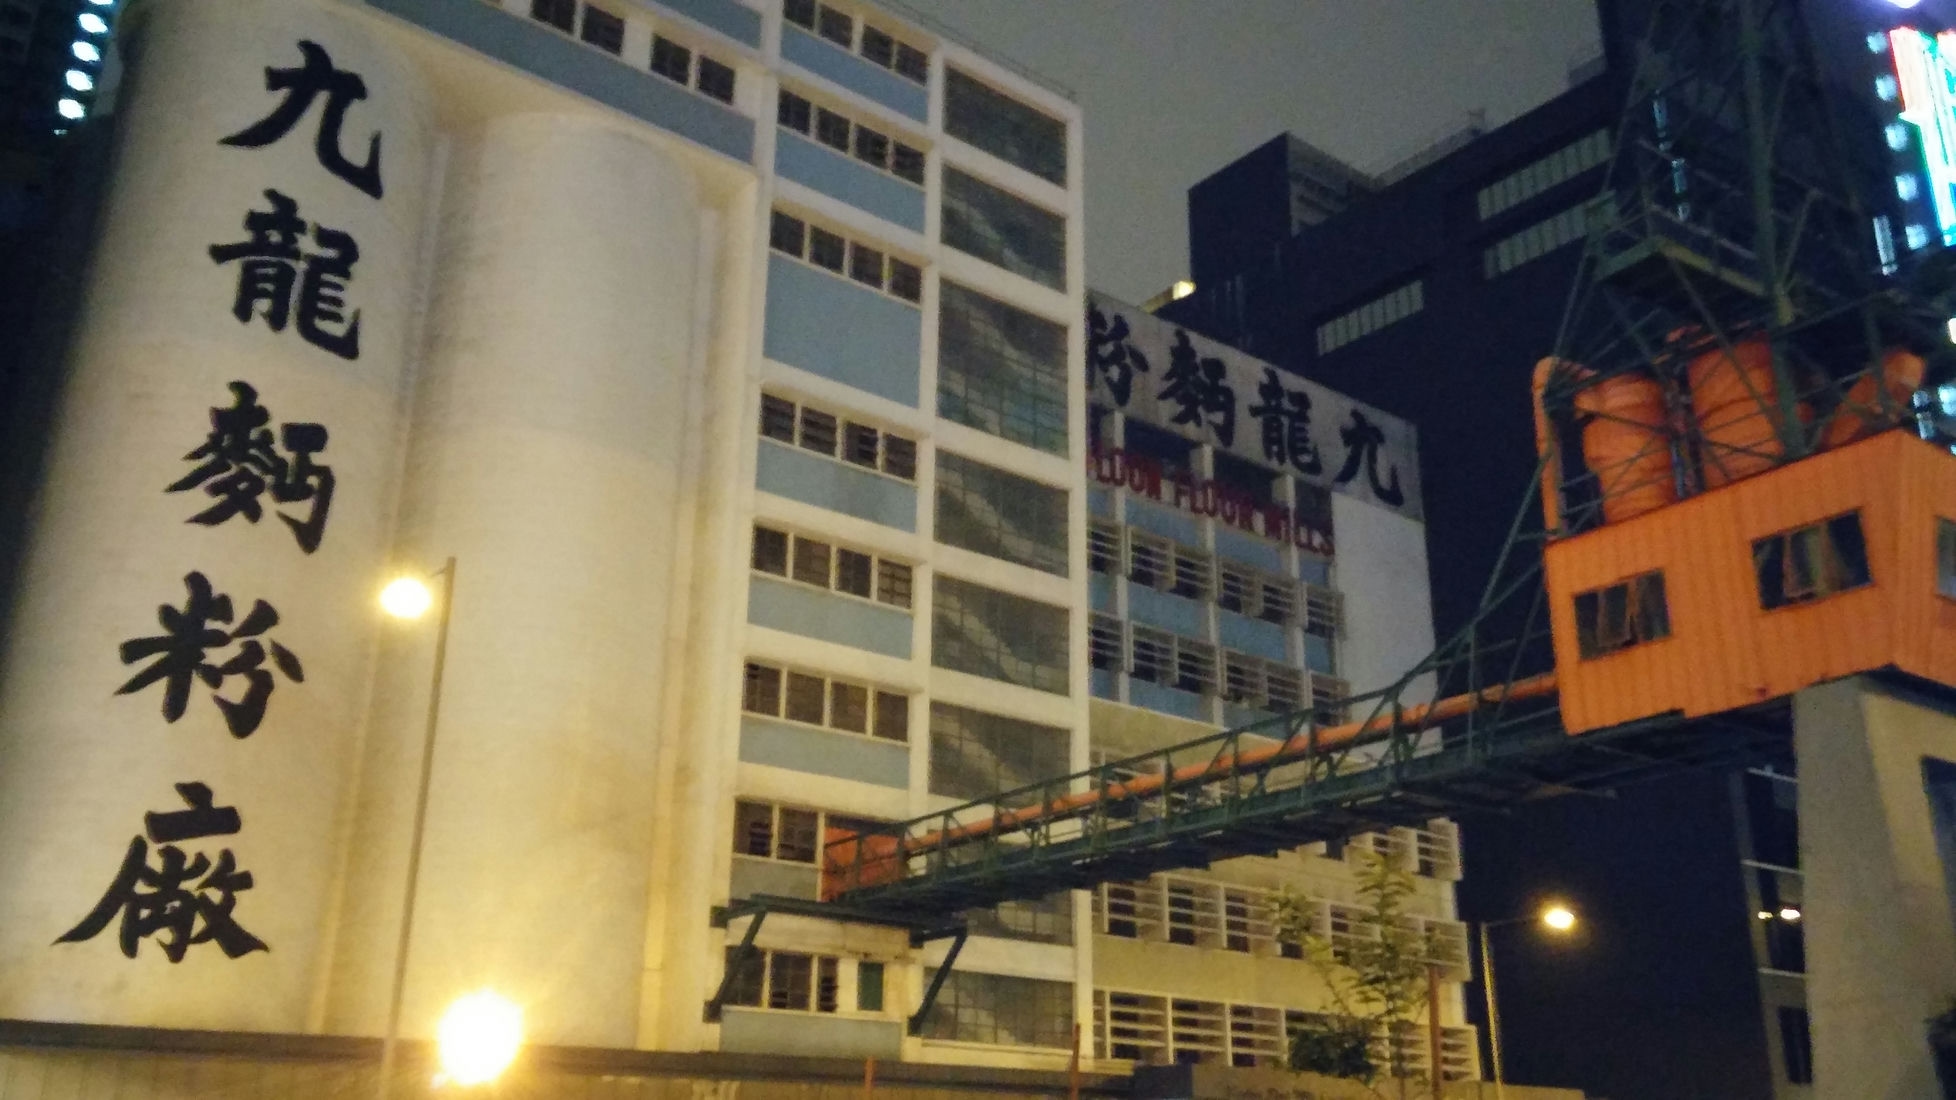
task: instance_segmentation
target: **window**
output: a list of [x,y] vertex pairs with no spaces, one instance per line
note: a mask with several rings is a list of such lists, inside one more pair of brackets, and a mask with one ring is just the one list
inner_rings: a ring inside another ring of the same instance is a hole
[[827,6],[823,6],[818,13],[816,24],[817,33],[822,37],[847,49],[852,47],[854,36],[854,23],[852,17]]
[[1942,596],[1956,598],[1956,522],[1938,517],[1936,524],[1937,550],[1937,591]]
[[744,711],[898,742],[908,741],[908,695],[809,673],[781,669],[755,661],[746,664],[742,707]]
[[1116,575],[1122,572],[1122,529],[1117,525],[1092,520],[1088,529],[1088,565],[1091,572]]
[[735,71],[729,66],[662,35],[655,35],[651,49],[650,71],[684,86],[694,87],[702,93],[722,102],[731,104],[734,97]]
[[916,479],[916,446],[913,440],[875,427],[838,419],[835,415],[770,394],[762,394],[759,429],[761,436],[909,481]]
[[532,17],[538,21],[543,22],[568,34],[574,32],[577,6],[577,0],[532,0],[531,9]]
[[1813,1078],[1809,1012],[1805,1008],[1782,1006],[1777,1009],[1784,1066],[1788,1082],[1794,1084],[1812,1084]]
[[948,974],[922,1034],[928,1038],[995,1044],[1069,1049],[1073,1041],[1073,986],[1069,983],[1005,976],[955,969]]
[[933,701],[930,709],[929,792],[946,797],[975,800],[1069,773],[1069,733],[1065,730]]
[[1134,623],[1130,628],[1128,671],[1133,678],[1159,684],[1195,694],[1212,695],[1218,692],[1218,650],[1211,644]]
[[928,59],[924,51],[901,41],[893,34],[865,23],[861,25],[860,46],[857,42],[856,20],[848,13],[811,0],[784,0],[783,9],[785,19],[846,50],[851,50],[870,62],[920,84],[927,83]]
[[1054,184],[1065,186],[1067,179],[1067,125],[998,91],[955,68],[947,68],[945,78],[945,129],[948,134]]
[[1066,219],[974,177],[948,167],[943,171],[942,242],[952,247],[1053,289],[1065,291],[1067,283]]
[[1588,233],[1588,203],[1565,210],[1504,239],[1484,251],[1484,276],[1491,279],[1573,242],[1583,239]]
[[1323,355],[1378,330],[1421,311],[1424,305],[1423,280],[1415,280],[1318,326],[1316,333],[1317,354]]
[[585,4],[579,35],[582,41],[599,47],[614,55],[621,52],[624,35],[624,22],[622,18],[595,5]]
[[1218,606],[1233,613],[1278,624],[1288,623],[1297,617],[1297,599],[1298,583],[1280,575],[1229,562],[1216,562],[1215,567],[1215,596]]
[[992,909],[971,910],[967,915],[969,929],[973,934],[1031,942],[1067,945],[1073,942],[1073,909],[1070,892],[1061,892],[1041,899],[1005,902]]
[[854,241],[821,226],[810,224],[800,217],[777,210],[771,214],[769,238],[773,249],[837,274],[845,275],[856,282],[914,304],[922,298],[922,273],[919,267],[860,241]]
[[939,574],[933,586],[932,662],[935,666],[1061,695],[1068,694],[1068,611],[1059,607]]
[[857,1010],[863,1012],[882,1012],[884,1008],[884,986],[885,964],[881,962],[862,961],[857,964]]
[[1089,647],[1090,667],[1104,671],[1120,671],[1125,647],[1121,620],[1112,616],[1096,614],[1090,618],[1089,633]]
[[784,17],[790,22],[812,30],[815,25],[818,6],[815,0],[784,0]]
[[925,153],[919,147],[854,121],[844,114],[824,106],[816,106],[803,96],[784,88],[780,93],[777,117],[779,124],[906,181],[921,186],[924,182]]
[[815,864],[819,838],[823,835],[821,816],[817,812],[740,799],[735,806],[735,830],[733,852],[738,855],[809,864]]
[[1596,131],[1480,189],[1477,195],[1478,216],[1486,220],[1608,161],[1612,153],[1611,134],[1606,129]]
[[936,539],[941,542],[1064,577],[1067,573],[1067,491],[1027,479],[941,449],[937,454]]
[[[837,1012],[840,960],[836,957],[775,950],[756,950],[746,959],[744,968],[730,985],[726,1004],[786,1011],[832,1013]],[[726,966],[731,970],[736,964],[739,948],[730,945],[726,952]],[[859,981],[862,968],[875,964],[859,963]],[[880,1010],[880,968],[878,984]]]
[[1858,512],[1851,512],[1814,524],[1754,541],[1752,549],[1761,607],[1768,610],[1803,603],[1871,584],[1866,548]]
[[1575,607],[1579,652],[1582,659],[1590,659],[1669,636],[1668,612],[1662,571],[1656,571],[1605,587],[1575,595]]
[[756,571],[908,609],[910,605],[911,566],[847,548],[834,547],[824,541],[755,524],[751,567]]
[[952,421],[1049,453],[1065,455],[1069,446],[1066,390],[1068,350],[1066,326],[1002,303],[954,283],[942,281],[940,291],[939,414]]

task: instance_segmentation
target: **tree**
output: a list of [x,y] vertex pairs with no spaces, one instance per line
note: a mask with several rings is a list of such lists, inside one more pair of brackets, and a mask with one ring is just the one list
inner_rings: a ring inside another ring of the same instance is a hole
[[1381,1074],[1404,1081],[1413,1076],[1393,1045],[1390,1063],[1382,1068],[1372,1058],[1372,1040],[1396,1022],[1418,1020],[1427,1007],[1429,962],[1434,947],[1417,922],[1406,920],[1405,903],[1416,887],[1413,875],[1377,852],[1364,853],[1357,889],[1364,916],[1358,934],[1336,943],[1316,923],[1313,903],[1285,889],[1270,901],[1277,937],[1297,946],[1330,991],[1332,1013],[1297,1030],[1291,1037],[1289,1064],[1292,1069],[1360,1081],[1377,1096]]

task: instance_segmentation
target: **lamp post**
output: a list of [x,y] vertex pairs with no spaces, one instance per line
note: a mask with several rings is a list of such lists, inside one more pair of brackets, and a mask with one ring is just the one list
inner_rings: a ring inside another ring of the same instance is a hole
[[[411,934],[429,793],[456,573],[456,560],[452,555],[430,577],[442,578],[438,623],[411,835],[403,906],[395,953],[386,1031],[384,1037],[376,1097],[385,1100],[389,1093],[399,1034]],[[382,607],[396,618],[415,619],[425,613],[433,599],[424,580],[403,577],[389,584],[381,595]]]
[[1483,988],[1487,1013],[1492,1073],[1498,1100],[1505,1100],[1505,1096],[1494,973],[1488,932],[1493,928],[1539,920],[1543,926],[1559,934],[1564,934],[1572,930],[1576,923],[1575,913],[1565,906],[1553,903],[1534,917],[1519,916],[1478,924],[1478,936]]

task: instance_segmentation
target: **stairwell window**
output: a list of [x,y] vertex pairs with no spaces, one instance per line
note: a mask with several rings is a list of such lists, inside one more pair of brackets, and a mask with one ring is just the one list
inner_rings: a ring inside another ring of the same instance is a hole
[[1937,522],[1937,590],[1940,595],[1956,599],[1956,522],[1938,517]]
[[1578,594],[1575,599],[1579,652],[1583,659],[1599,657],[1636,645],[1668,637],[1670,633],[1663,575],[1661,571],[1655,571],[1612,585]]
[[1761,607],[1768,610],[1809,602],[1872,583],[1865,541],[1857,510],[1814,524],[1769,536],[1753,542],[1753,557]]

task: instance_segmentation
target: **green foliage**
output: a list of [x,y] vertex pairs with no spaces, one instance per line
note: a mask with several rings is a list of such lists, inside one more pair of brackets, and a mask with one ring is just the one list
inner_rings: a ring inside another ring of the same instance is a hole
[[1371,1060],[1368,1040],[1383,1033],[1392,1021],[1419,1019],[1427,1005],[1427,968],[1433,945],[1406,919],[1405,904],[1416,889],[1414,876],[1377,853],[1366,853],[1358,877],[1359,908],[1365,913],[1362,925],[1336,943],[1314,923],[1315,906],[1286,891],[1272,899],[1271,906],[1278,939],[1299,946],[1305,961],[1317,971],[1330,992],[1333,1014],[1316,1026],[1307,1026],[1292,1037],[1290,1068],[1373,1084],[1382,1070],[1399,1079],[1411,1075],[1403,1063],[1380,1067]]

